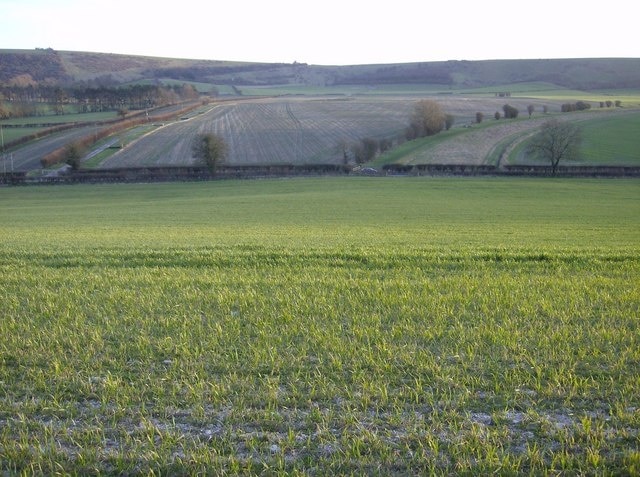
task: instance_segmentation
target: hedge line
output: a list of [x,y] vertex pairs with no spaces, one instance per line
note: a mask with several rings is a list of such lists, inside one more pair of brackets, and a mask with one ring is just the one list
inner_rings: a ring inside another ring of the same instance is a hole
[[[140,117],[122,120],[118,120],[110,126],[99,130],[73,142],[79,149],[86,149],[98,141],[121,131],[146,123],[149,119],[145,116],[140,115]],[[49,167],[66,161],[66,153],[68,145],[65,145],[49,153],[41,158],[41,164],[43,168]],[[153,116],[153,121],[167,121],[191,111],[202,105],[202,103],[193,103],[188,106],[177,111],[163,115]]]

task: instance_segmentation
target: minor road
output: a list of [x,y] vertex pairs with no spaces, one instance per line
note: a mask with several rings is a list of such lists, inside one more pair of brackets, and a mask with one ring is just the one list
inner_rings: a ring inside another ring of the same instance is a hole
[[0,159],[0,171],[10,171],[13,165],[13,171],[27,171],[41,168],[40,161],[42,157],[54,150],[64,146],[69,143],[91,134],[95,129],[94,125],[71,129],[37,139],[5,153],[4,159]]

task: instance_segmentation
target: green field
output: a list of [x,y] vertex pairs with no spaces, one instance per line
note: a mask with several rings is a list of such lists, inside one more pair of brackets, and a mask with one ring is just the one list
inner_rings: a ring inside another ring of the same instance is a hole
[[503,474],[633,475],[640,472],[640,183],[636,180],[431,179],[341,178],[174,184],[0,188],[0,470],[5,474],[263,474]]
[[584,161],[592,163],[624,165],[640,165],[640,138],[637,133],[640,129],[640,113],[634,114],[586,122],[582,128],[583,142],[583,151],[581,157]]
[[[61,115],[46,115],[7,119],[0,121],[0,127],[2,128],[3,138],[5,144],[18,139],[38,133],[43,133],[53,125],[68,123],[95,123],[114,119],[118,116],[114,110],[109,112],[91,113],[73,113]],[[6,127],[7,124],[16,125],[21,125],[24,127]],[[41,125],[46,123],[47,127],[34,127],[31,125]]]
[[[617,114],[612,116],[606,113],[600,118],[600,114],[592,115],[587,119],[578,115],[565,117],[569,120],[574,119],[580,127],[581,139],[580,151],[577,158],[571,161],[564,161],[565,165],[636,166],[640,165],[640,138],[637,133],[640,127],[640,113],[631,111],[624,114]],[[519,164],[547,164],[545,160],[530,156],[527,152],[528,139],[526,135],[523,140],[510,152],[508,162]]]
[[59,115],[52,114],[36,116],[25,117],[5,119],[0,122],[2,124],[28,125],[39,124],[57,124],[78,122],[81,123],[87,123],[100,122],[117,119],[117,111],[107,111],[105,112],[83,113],[70,113]]
[[3,144],[7,144],[13,141],[21,138],[27,136],[34,134],[41,133],[47,130],[48,128],[21,127],[20,127],[15,128],[2,128],[2,140]]

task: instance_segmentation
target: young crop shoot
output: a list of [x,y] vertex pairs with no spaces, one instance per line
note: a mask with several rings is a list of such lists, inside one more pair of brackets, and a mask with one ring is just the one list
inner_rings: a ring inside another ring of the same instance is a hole
[[289,180],[175,182],[156,184],[107,184],[90,187],[0,187],[0,203],[4,203],[0,227],[0,475],[386,475],[637,475],[638,471],[640,333],[637,316],[640,305],[640,220],[637,182],[633,180],[490,178],[405,178],[312,177]]

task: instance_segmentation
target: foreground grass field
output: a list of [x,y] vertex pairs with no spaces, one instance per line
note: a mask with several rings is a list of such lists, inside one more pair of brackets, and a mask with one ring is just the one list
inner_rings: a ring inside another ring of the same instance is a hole
[[640,185],[639,181],[404,179],[341,178],[182,184],[0,189],[0,463],[3,473],[212,473],[405,474],[428,473],[637,474],[640,470]]

